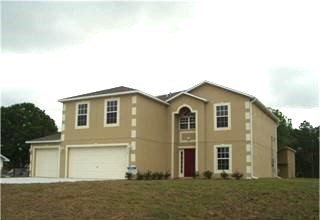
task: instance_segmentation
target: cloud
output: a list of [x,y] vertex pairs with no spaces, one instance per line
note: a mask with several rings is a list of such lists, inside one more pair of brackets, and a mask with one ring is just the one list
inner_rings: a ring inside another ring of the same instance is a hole
[[270,80],[271,94],[273,98],[273,104],[279,107],[291,107],[295,108],[298,107],[311,108],[319,106],[319,87],[317,75],[304,69],[294,68],[275,68],[270,71]]
[[140,22],[149,23],[153,25],[162,25],[164,22],[168,28],[174,29],[181,19],[188,17],[191,9],[190,3],[177,2],[173,3],[165,2],[69,2],[56,2],[2,2],[2,48],[4,52],[9,51],[21,52],[50,50],[66,46],[70,46],[81,43],[96,33],[106,30],[118,29],[131,27]]

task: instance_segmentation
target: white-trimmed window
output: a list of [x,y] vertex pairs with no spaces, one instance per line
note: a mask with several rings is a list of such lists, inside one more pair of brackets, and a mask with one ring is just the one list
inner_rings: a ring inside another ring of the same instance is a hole
[[116,99],[106,99],[105,102],[105,112],[104,123],[105,127],[119,126],[117,125],[119,125],[120,99],[118,98],[114,98]]
[[76,103],[76,112],[75,127],[78,128],[88,128],[89,126],[89,111],[90,109],[89,102],[78,102],[80,103]]
[[196,125],[195,120],[195,113],[189,113],[191,114],[187,115],[180,116],[179,124],[180,130],[183,130],[194,129]]
[[232,171],[232,145],[214,145],[214,162],[215,160],[214,167],[215,173],[220,173],[224,171],[228,173],[231,173]]
[[231,129],[231,110],[230,103],[217,103],[219,104],[214,104],[214,129],[217,130],[227,130]]

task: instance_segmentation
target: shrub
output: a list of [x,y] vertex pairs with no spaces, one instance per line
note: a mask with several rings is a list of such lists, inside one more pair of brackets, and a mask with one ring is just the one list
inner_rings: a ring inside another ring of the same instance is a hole
[[137,180],[143,180],[144,178],[144,174],[143,174],[139,172],[138,171],[136,176]]
[[152,179],[152,173],[149,169],[144,175],[145,179],[148,180]]
[[233,174],[231,176],[237,180],[241,179],[243,176],[243,174],[237,171],[233,172]]
[[133,174],[130,172],[126,172],[125,177],[127,180],[131,180],[133,178]]
[[171,175],[169,171],[166,171],[164,175],[164,179],[166,179],[167,180]]
[[159,172],[158,175],[158,179],[160,180],[164,178],[164,173],[163,172]]
[[211,179],[212,177],[213,172],[212,172],[208,170],[203,172],[203,176],[208,179]]
[[224,171],[222,171],[221,174],[220,174],[223,179],[228,179],[229,177],[229,175]]
[[192,176],[194,180],[195,179],[198,178],[200,176],[198,171],[194,172]]
[[154,180],[160,179],[159,178],[158,172],[153,172],[151,175],[151,179]]

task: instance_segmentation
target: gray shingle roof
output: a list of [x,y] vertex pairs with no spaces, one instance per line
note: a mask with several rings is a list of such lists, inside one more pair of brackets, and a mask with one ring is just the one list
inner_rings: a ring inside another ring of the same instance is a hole
[[164,101],[165,101],[170,98],[184,91],[185,90],[171,93],[158,96],[156,97],[158,98]]
[[77,98],[89,96],[101,95],[113,93],[124,92],[132,91],[136,91],[137,90],[132,88],[121,86],[117,87],[116,87],[104,90],[97,91],[95,92],[87,93],[75,96],[65,98],[63,99]]
[[34,139],[27,141],[26,142],[26,143],[37,142],[55,141],[59,141],[61,138],[61,134],[59,131],[58,133],[42,137]]

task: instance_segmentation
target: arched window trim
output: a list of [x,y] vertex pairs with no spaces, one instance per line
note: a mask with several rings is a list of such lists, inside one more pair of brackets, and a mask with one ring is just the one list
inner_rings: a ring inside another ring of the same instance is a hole
[[[183,106],[185,107],[180,108],[179,113],[179,129],[182,130],[186,130],[195,129],[196,126],[195,121],[195,113],[192,112],[189,107]],[[184,115],[181,114],[181,110],[185,109],[183,108],[187,108],[188,110],[188,112]]]

